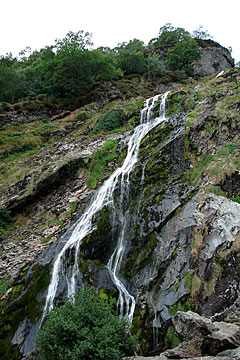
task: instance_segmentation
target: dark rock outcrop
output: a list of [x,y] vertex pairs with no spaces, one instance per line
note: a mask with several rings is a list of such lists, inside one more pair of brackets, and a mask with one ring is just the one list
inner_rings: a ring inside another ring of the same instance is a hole
[[[201,50],[201,55],[200,59],[192,64],[194,73],[194,76],[200,77],[209,75],[220,72],[224,70],[234,68],[234,61],[229,50],[223,47],[218,43],[214,41],[210,40],[194,39],[197,41],[200,52]],[[158,53],[162,61],[166,63],[167,57],[167,52],[172,49],[172,45],[168,45],[166,46],[162,46],[155,49],[154,51]]]
[[223,47],[217,43],[211,40],[198,40],[199,49],[201,50],[201,58],[197,62],[193,64],[194,74],[197,76],[204,76],[213,74],[227,69],[231,69],[234,65],[234,61],[231,56],[229,50]]

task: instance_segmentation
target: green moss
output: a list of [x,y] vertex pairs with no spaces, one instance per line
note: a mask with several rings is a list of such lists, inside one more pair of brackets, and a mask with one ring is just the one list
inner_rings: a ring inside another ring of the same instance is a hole
[[164,339],[164,348],[167,349],[171,348],[171,349],[176,347],[177,346],[181,343],[180,339],[176,336],[175,329],[173,325],[170,325],[167,330],[167,332]]
[[193,119],[191,118],[187,118],[185,125],[185,127],[188,127],[193,125]]
[[0,298],[2,297],[11,286],[12,282],[11,277],[12,276],[8,275],[6,277],[0,280]]
[[92,157],[91,165],[90,166],[90,170],[91,172],[87,180],[87,186],[91,188],[95,188],[97,184],[98,181],[101,180],[104,175],[104,171],[107,164],[112,161],[116,159],[117,157],[116,148],[117,150],[117,140],[112,140],[110,139],[99,149],[96,151]]
[[192,281],[191,275],[188,271],[187,273],[184,280],[184,285],[187,291],[189,292],[191,291]]
[[109,208],[105,206],[99,213],[96,226],[96,229],[86,236],[82,241],[80,252],[84,263],[80,266],[84,266],[85,262],[88,260],[92,261],[99,260],[101,264],[105,263],[107,262],[111,247],[112,233],[112,228],[110,216],[110,212]]
[[179,112],[184,111],[184,103],[187,98],[187,95],[185,91],[181,90],[179,91],[170,93],[167,100],[167,104],[166,115],[169,116],[173,114],[175,114]]
[[203,94],[198,90],[197,92],[196,90],[196,96],[198,101],[201,101],[205,99],[203,98],[205,98]]
[[45,244],[49,242],[49,241],[53,236],[53,234],[49,234],[48,236],[42,238],[41,240],[41,244]]
[[41,316],[44,303],[44,299],[42,296],[48,286],[50,278],[49,271],[49,265],[44,267],[39,265],[35,265],[32,270],[32,276],[26,279],[21,277],[13,284],[13,288],[9,295],[7,302],[3,304],[1,308],[0,325],[0,357],[10,360],[18,359],[18,350],[15,350],[10,344],[10,340],[21,322],[22,322],[27,316],[34,325]]
[[67,217],[69,215],[73,214],[76,210],[78,203],[78,201],[76,200],[69,203],[69,210],[62,213],[60,216],[61,219]]
[[173,250],[172,254],[172,258],[174,258],[177,254],[179,250],[179,248],[177,248]]
[[22,270],[21,269],[20,276],[25,276],[27,272],[28,268],[29,270],[30,265],[25,266]]
[[204,126],[204,130],[205,129],[207,133],[211,134],[213,129],[212,130],[213,127],[211,122],[206,122]]
[[182,298],[177,302],[172,305],[168,307],[169,312],[172,316],[176,314],[177,311],[184,311],[182,312],[190,311],[194,311],[195,306],[191,298],[188,298],[185,296]]
[[176,285],[171,288],[172,293],[173,292],[176,292],[180,286],[180,282],[179,281]]
[[151,343],[152,343],[152,326],[146,326],[147,319],[149,316],[148,307],[141,307],[140,305],[136,304],[131,330],[132,334],[137,335],[139,339],[140,348],[138,349],[140,354],[143,355],[148,355],[149,348]]
[[91,133],[93,134],[101,130],[112,130],[116,128],[120,128],[123,124],[126,118],[126,116],[123,110],[109,110],[109,111],[100,117],[97,121],[97,123],[93,129]]

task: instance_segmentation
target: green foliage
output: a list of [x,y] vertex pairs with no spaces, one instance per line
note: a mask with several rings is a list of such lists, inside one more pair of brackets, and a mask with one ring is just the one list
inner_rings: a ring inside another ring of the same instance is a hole
[[192,36],[193,38],[202,39],[212,39],[212,37],[208,32],[208,30],[204,29],[202,25],[199,25],[197,29],[193,31]]
[[123,70],[124,74],[129,75],[134,74],[143,75],[149,79],[154,78],[165,75],[165,70],[162,62],[158,54],[152,53],[145,53],[146,48],[143,42],[137,39],[133,39],[128,43],[121,44],[115,49],[117,62],[119,67]]
[[93,156],[92,161],[91,167],[91,171],[90,175],[87,180],[87,186],[91,188],[95,188],[97,184],[98,181],[103,177],[104,171],[106,164],[115,159],[117,155],[116,152],[117,144],[117,140],[114,140],[110,139],[99,149],[96,152]]
[[96,296],[91,289],[87,288],[86,290],[80,290],[75,298],[75,303],[69,300],[60,308],[55,308],[49,315],[42,329],[39,331],[36,342],[39,353],[40,360],[78,360],[82,359],[87,360],[120,360],[122,357],[132,355],[136,342],[136,337],[131,336],[129,329],[129,325],[126,320],[117,317],[113,315],[113,306],[107,303],[101,298]]
[[190,292],[192,283],[191,275],[188,271],[187,273],[184,280],[184,285],[187,291]]
[[35,51],[27,57],[23,56],[20,60],[14,58],[10,55],[0,57],[0,101],[13,102],[27,95],[32,95],[42,93],[46,93],[55,97],[65,97],[70,98],[86,94],[89,90],[89,86],[99,81],[107,81],[118,78],[122,76],[122,72],[117,66],[117,61],[113,52],[107,52],[102,49],[89,50],[88,47],[92,45],[91,40],[91,34],[80,31],[75,33],[70,31],[63,39],[57,39],[54,45],[45,47],[39,51]]
[[[221,150],[220,150],[215,154],[208,155],[205,159],[197,164],[193,170],[193,171],[186,172],[187,178],[191,181],[189,182],[196,180],[193,184],[194,186],[197,182],[197,180],[200,174],[203,170],[209,164],[213,161],[217,162],[218,160],[222,158],[226,158],[231,154],[238,148],[238,144],[232,143],[228,143],[223,146]],[[214,172],[217,173],[221,173],[222,171],[221,166],[221,162],[218,162],[220,163],[213,168],[207,170],[212,173]],[[196,155],[198,155],[197,152]]]
[[143,42],[137,39],[134,39],[127,43],[120,44],[115,50],[116,52],[116,57],[118,65],[123,71],[126,75],[133,74],[143,74],[146,72],[147,68],[145,59],[144,55],[144,51],[145,47]]
[[231,200],[240,204],[240,193],[238,193],[237,196],[230,198]]
[[200,101],[201,101],[205,98],[204,97],[199,90],[197,91],[196,92],[197,100]]
[[173,348],[177,346],[181,343],[180,339],[177,337],[175,333],[175,329],[173,325],[172,325],[170,326],[169,326],[166,334],[164,340],[165,349]]
[[211,185],[206,189],[204,190],[208,193],[211,192],[219,196],[223,196],[226,197],[226,193],[224,192],[220,186],[215,186]]
[[163,27],[160,28],[158,38],[155,38],[150,41],[149,46],[153,46],[155,47],[159,46],[172,45],[180,41],[186,40],[190,38],[190,33],[183,28],[175,27],[170,23],[166,23]]
[[198,47],[197,42],[193,39],[188,39],[180,42],[177,42],[174,47],[170,50],[168,51],[167,56],[167,62],[171,70],[180,71],[184,72],[187,76],[192,76],[193,74],[193,70],[191,64],[192,62],[200,57],[200,51]]
[[7,290],[11,285],[12,281],[11,282],[11,278],[10,276],[6,276],[6,277],[0,280],[0,298],[5,294]]
[[16,58],[13,58],[11,54],[4,56],[0,56],[0,102],[13,102],[20,97],[26,95],[26,78],[24,73],[19,65]]
[[11,216],[11,212],[5,209],[0,209],[0,240],[2,237],[3,233],[7,226],[7,225],[11,224],[14,220],[15,219]]
[[195,306],[192,300],[190,299],[186,300],[186,297],[183,297],[183,298],[176,303],[175,303],[168,308],[169,312],[171,315],[175,315],[177,311],[181,311],[185,312],[191,310],[189,311],[193,311]]
[[121,128],[126,118],[126,116],[123,110],[110,110],[99,118],[96,125],[95,126],[92,131],[92,135],[93,134],[101,130],[105,130],[110,131],[117,128]]
[[146,59],[147,70],[147,74],[148,78],[154,78],[163,76],[166,72],[164,68],[164,67],[163,63],[158,55],[154,53],[150,54],[149,54]]

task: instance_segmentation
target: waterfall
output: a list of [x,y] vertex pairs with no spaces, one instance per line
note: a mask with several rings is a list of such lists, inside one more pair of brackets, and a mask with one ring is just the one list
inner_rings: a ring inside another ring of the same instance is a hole
[[[82,239],[92,231],[92,226],[94,216],[106,205],[114,209],[114,199],[113,195],[117,184],[120,185],[120,199],[119,204],[120,210],[118,215],[120,224],[120,229],[116,247],[106,266],[114,284],[119,292],[119,299],[118,304],[120,316],[128,318],[131,323],[135,307],[135,299],[127,290],[119,278],[118,274],[125,248],[126,228],[128,216],[128,212],[124,203],[125,199],[128,198],[129,188],[129,177],[132,170],[137,162],[138,153],[141,141],[144,137],[151,129],[165,120],[165,104],[168,92],[161,96],[160,108],[158,117],[153,118],[153,110],[160,96],[158,95],[146,100],[144,108],[141,112],[141,116],[140,125],[135,128],[133,135],[129,138],[127,155],[121,167],[117,168],[114,172],[103,184],[95,194],[88,208],[79,219],[69,239],[65,244],[57,256],[53,266],[52,275],[48,290],[42,320],[48,311],[52,309],[57,290],[61,274],[66,278],[68,289],[68,297],[74,296],[76,289],[76,279],[78,272],[78,260],[79,250]],[[66,274],[64,263],[67,250],[74,253],[74,264],[69,266]]]

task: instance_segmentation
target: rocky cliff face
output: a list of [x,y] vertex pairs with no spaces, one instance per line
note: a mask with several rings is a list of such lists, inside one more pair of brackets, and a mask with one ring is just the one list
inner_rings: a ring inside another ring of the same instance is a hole
[[[215,41],[210,40],[194,39],[197,41],[199,49],[201,53],[200,59],[192,64],[193,65],[194,75],[200,77],[210,75],[219,72],[226,69],[230,69],[234,67],[234,61],[231,56],[229,50],[223,47]],[[167,52],[173,47],[170,45],[166,46],[157,47],[156,51],[164,62],[167,60]]]
[[[186,85],[176,85],[168,95],[167,120],[154,128],[142,139],[139,151],[138,161],[130,175],[129,204],[128,218],[126,224],[126,245],[119,273],[122,282],[137,301],[133,321],[133,331],[139,335],[141,355],[156,354],[179,344],[182,339],[173,315],[180,311],[191,310],[214,320],[233,323],[239,320],[240,231],[239,132],[240,102],[240,70],[234,69],[224,73],[221,77],[212,76]],[[86,169],[91,161],[87,145],[89,140],[81,138],[81,143],[86,145],[80,152],[80,142],[68,135],[69,141],[58,145],[54,165],[48,160],[51,175],[45,182],[45,187],[39,186],[39,191],[31,193],[27,176],[21,180],[22,193],[16,181],[13,195],[9,186],[4,187],[1,202],[16,212],[20,218],[24,218],[23,235],[16,243],[7,241],[16,237],[16,232],[9,232],[9,237],[1,242],[2,278],[10,271],[15,279],[8,292],[1,300],[1,339],[0,353],[3,359],[18,359],[32,351],[35,336],[41,317],[54,259],[70,235],[77,217],[87,208],[93,190],[86,188]],[[118,297],[118,293],[105,266],[116,244],[114,240],[118,230],[117,223],[113,234],[111,208],[106,205],[95,218],[95,229],[82,242],[79,255],[79,269],[83,284],[92,286],[109,298]],[[126,153],[126,143],[130,133],[113,136],[118,143],[119,155],[108,167],[115,167],[121,163]],[[58,160],[68,156],[79,161],[70,174],[63,171]],[[56,303],[61,303],[65,296],[65,284],[58,288]],[[137,124],[136,114],[128,107],[128,118]],[[119,206],[119,189],[115,188],[115,208]],[[19,266],[14,253],[26,255]],[[69,196],[70,202],[79,201],[72,212],[68,206]],[[41,244],[39,237],[49,236],[50,243]],[[39,157],[36,168],[31,174],[41,169],[40,164],[43,158]],[[90,122],[84,121],[79,129],[85,131]],[[31,198],[32,206],[28,204],[27,193],[34,194]],[[89,144],[97,149],[101,144],[95,141]],[[63,231],[63,223],[68,231]],[[104,135],[101,141],[107,141]],[[72,256],[69,252],[69,262]]]
[[232,68],[234,66],[234,62],[228,49],[221,46],[217,43],[211,40],[198,40],[199,49],[201,50],[201,57],[198,62],[194,63],[193,67],[195,75],[200,76],[204,76],[223,71],[223,70]]

